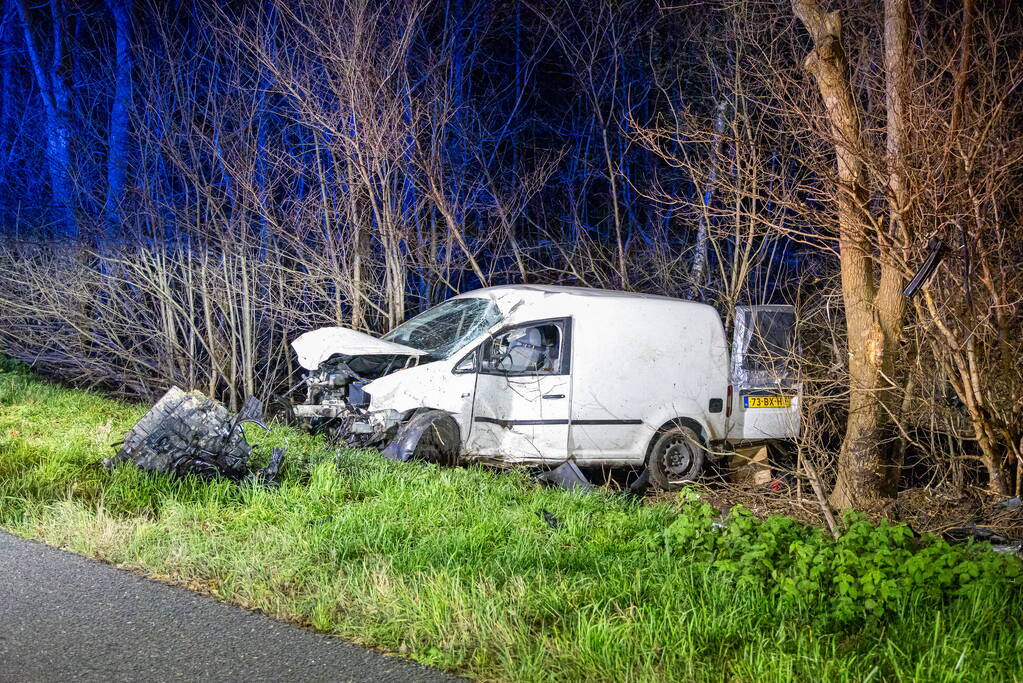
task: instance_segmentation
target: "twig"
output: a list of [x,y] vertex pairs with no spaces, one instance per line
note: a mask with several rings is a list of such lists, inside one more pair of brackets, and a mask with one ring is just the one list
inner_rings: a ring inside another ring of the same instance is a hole
[[829,529],[836,540],[839,538],[837,527],[831,508],[825,497],[816,471],[809,459],[810,458],[802,458],[803,465],[822,511]]

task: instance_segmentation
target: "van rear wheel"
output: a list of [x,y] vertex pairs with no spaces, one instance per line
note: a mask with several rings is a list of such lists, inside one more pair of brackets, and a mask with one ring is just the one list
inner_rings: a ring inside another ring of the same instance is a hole
[[660,433],[655,439],[647,463],[650,481],[654,488],[661,491],[676,491],[686,483],[695,480],[703,470],[705,453],[700,436],[692,429],[685,426],[673,426]]

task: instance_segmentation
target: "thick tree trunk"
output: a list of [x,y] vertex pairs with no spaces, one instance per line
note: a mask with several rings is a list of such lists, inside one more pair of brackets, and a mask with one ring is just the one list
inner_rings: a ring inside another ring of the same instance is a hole
[[890,424],[887,397],[891,395],[894,359],[902,323],[901,277],[887,259],[882,259],[880,288],[875,284],[872,231],[873,222],[868,214],[865,169],[861,153],[861,114],[849,81],[847,59],[843,49],[840,18],[836,12],[826,13],[816,0],[793,0],[793,10],[813,37],[814,47],[803,65],[814,78],[826,109],[837,162],[837,209],[839,228],[840,267],[848,339],[850,396],[847,429],[839,457],[838,477],[830,500],[836,508],[871,507],[881,498],[891,494],[894,482],[893,469],[884,443]]
[[[884,21],[884,63],[886,83],[886,110],[887,124],[886,165],[888,173],[888,230],[879,241],[881,253],[879,285],[876,306],[878,320],[884,337],[885,353],[882,359],[882,386],[878,395],[886,410],[886,417],[901,414],[901,399],[898,389],[902,382],[896,357],[901,339],[906,310],[905,279],[900,264],[907,262],[912,219],[907,162],[909,143],[908,98],[912,68],[910,60],[909,9],[908,0],[885,0]],[[889,465],[891,469],[889,480],[894,486],[901,477],[901,449],[891,447]]]

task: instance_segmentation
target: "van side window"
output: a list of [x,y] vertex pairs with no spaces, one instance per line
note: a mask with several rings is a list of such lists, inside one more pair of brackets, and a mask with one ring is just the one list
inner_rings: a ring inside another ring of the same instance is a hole
[[492,374],[523,375],[552,375],[567,374],[567,364],[563,357],[566,323],[563,319],[525,324],[499,333],[484,345],[482,357],[481,372]]

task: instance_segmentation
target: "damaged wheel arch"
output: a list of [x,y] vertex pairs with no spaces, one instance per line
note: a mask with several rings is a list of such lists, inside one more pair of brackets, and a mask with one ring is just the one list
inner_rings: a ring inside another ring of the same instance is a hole
[[421,409],[413,413],[411,417],[400,425],[394,437],[382,451],[383,456],[396,461],[418,460],[444,465],[453,465],[457,464],[461,447],[461,436],[459,427],[453,416],[447,411],[432,409]]

